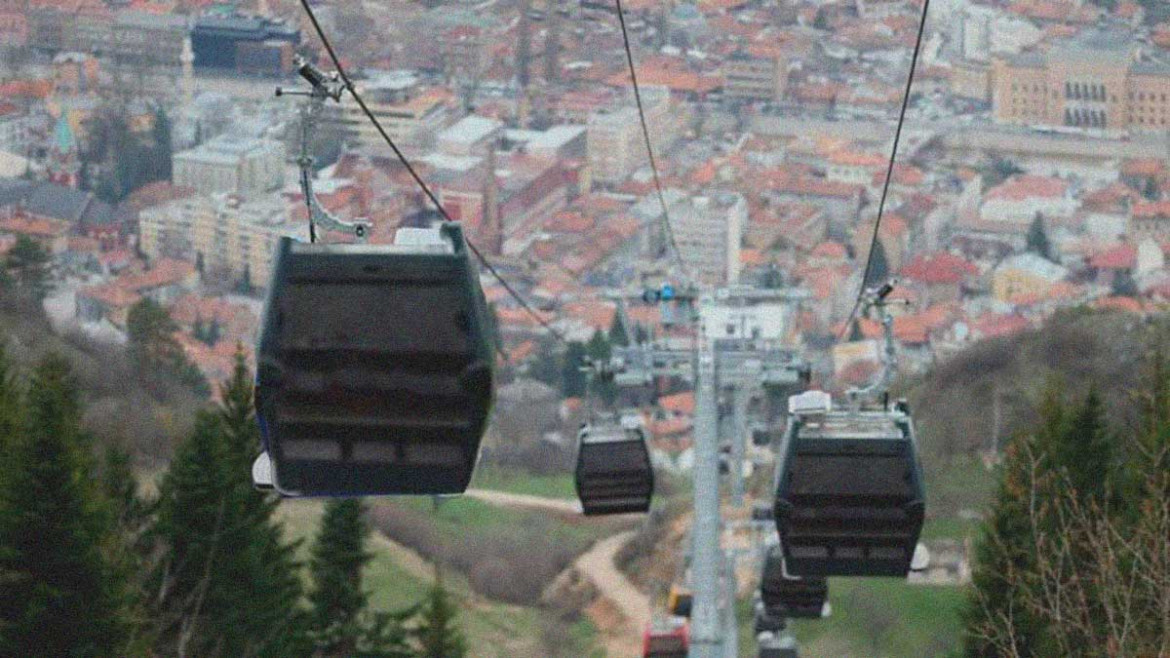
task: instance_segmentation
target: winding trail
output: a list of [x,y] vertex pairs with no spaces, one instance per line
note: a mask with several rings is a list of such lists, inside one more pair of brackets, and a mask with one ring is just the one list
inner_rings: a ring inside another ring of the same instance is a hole
[[517,507],[542,510],[565,515],[580,515],[582,511],[579,501],[571,499],[561,499],[483,489],[468,489],[464,495],[491,504],[506,507]]
[[[596,606],[591,606],[596,622],[601,615],[612,619],[614,611],[620,618],[608,624],[598,624],[604,639],[609,658],[626,658],[640,655],[643,629],[651,620],[650,600],[618,569],[615,560],[618,553],[636,533],[630,529],[600,540],[579,557],[568,569],[574,570],[590,581],[597,590],[600,598],[600,607],[611,614],[605,614]],[[581,515],[580,503],[576,500],[558,499],[488,490],[470,489],[464,494],[493,505],[544,510],[558,514]]]

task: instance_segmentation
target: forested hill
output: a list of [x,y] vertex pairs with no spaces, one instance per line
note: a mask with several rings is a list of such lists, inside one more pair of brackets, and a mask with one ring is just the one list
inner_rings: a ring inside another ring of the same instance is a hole
[[[205,404],[207,398],[177,377],[171,377],[148,362],[136,363],[126,346],[100,344],[79,334],[56,334],[46,317],[36,308],[10,294],[0,294],[0,342],[18,370],[27,372],[47,354],[54,353],[63,356],[68,363],[76,381],[84,412],[82,426],[93,433],[101,444],[117,443],[143,464],[161,465],[168,459],[177,443],[190,432],[196,410]],[[151,340],[169,338],[155,335]]]
[[1133,422],[1130,399],[1142,376],[1142,368],[1152,350],[1170,346],[1170,323],[1160,318],[1143,319],[1126,313],[1072,309],[1057,313],[1040,328],[1012,336],[984,340],[958,353],[915,381],[905,382],[928,462],[942,463],[955,457],[980,453],[990,448],[998,435],[998,445],[1005,445],[1007,438],[1036,424],[1040,404],[1047,388],[1054,385],[1079,396],[1094,387],[1104,399],[1112,421],[1122,427]]

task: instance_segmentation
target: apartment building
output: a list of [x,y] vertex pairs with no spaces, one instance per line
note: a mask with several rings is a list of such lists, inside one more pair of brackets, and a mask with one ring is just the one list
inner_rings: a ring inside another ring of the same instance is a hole
[[731,55],[723,65],[724,82],[723,89],[725,98],[732,101],[761,102],[771,103],[780,101],[786,92],[788,77],[788,66],[786,58],[779,56],[757,57],[744,52],[738,52]]
[[671,227],[682,260],[701,282],[712,285],[729,285],[737,282],[740,271],[740,249],[748,218],[746,201],[741,195],[728,193],[711,196],[697,196],[688,198],[673,206],[670,213]]
[[[603,185],[616,185],[624,180],[637,169],[649,165],[636,107],[629,105],[615,109],[599,109],[590,115],[587,123],[586,144],[590,178],[593,182]],[[665,152],[674,141],[678,124],[673,115],[669,88],[648,86],[641,89],[651,140],[657,153]]]
[[[381,73],[357,86],[370,109],[393,140],[398,144],[423,147],[430,147],[436,136],[452,119],[452,95],[448,90],[420,86],[417,76],[408,72]],[[384,153],[385,144],[381,136],[356,103],[346,98],[338,107],[331,106],[326,123],[339,131],[350,148]]]
[[177,258],[195,262],[205,273],[229,277],[232,281],[244,281],[253,286],[268,286],[273,258],[279,238],[286,235],[307,238],[305,227],[287,224],[288,211],[283,201],[267,199],[245,201],[234,195],[194,195],[140,211],[139,222],[141,252],[151,258]]

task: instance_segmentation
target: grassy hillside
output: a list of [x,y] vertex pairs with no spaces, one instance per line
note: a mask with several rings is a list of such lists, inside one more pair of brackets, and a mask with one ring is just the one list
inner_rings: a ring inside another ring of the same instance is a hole
[[[596,630],[586,619],[560,620],[550,611],[501,603],[487,599],[473,591],[467,578],[454,570],[444,572],[444,581],[459,602],[460,614],[458,622],[468,638],[472,656],[488,658],[547,658],[551,656],[587,656],[595,649]],[[375,533],[370,548],[374,556],[364,575],[366,586],[371,595],[371,608],[383,611],[401,610],[422,600],[434,578],[434,567],[415,554]],[[285,501],[280,508],[289,538],[302,540],[301,557],[307,561],[310,542],[316,533],[322,508],[320,501]]]

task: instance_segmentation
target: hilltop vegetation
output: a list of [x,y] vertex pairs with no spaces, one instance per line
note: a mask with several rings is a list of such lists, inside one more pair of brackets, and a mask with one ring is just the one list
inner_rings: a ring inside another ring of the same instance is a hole
[[[1036,423],[1040,401],[1050,381],[1060,381],[1072,392],[1082,394],[1096,384],[1109,408],[1120,410],[1129,408],[1129,396],[1140,378],[1140,361],[1166,337],[1166,320],[1144,320],[1125,313],[1070,309],[1056,313],[1041,328],[1016,335],[983,340],[959,352],[919,379],[904,385],[913,408],[925,456],[932,465],[965,456],[974,456],[992,446],[996,435],[1001,446],[1007,438]],[[1119,419],[1120,423],[1133,421],[1132,415]]]

